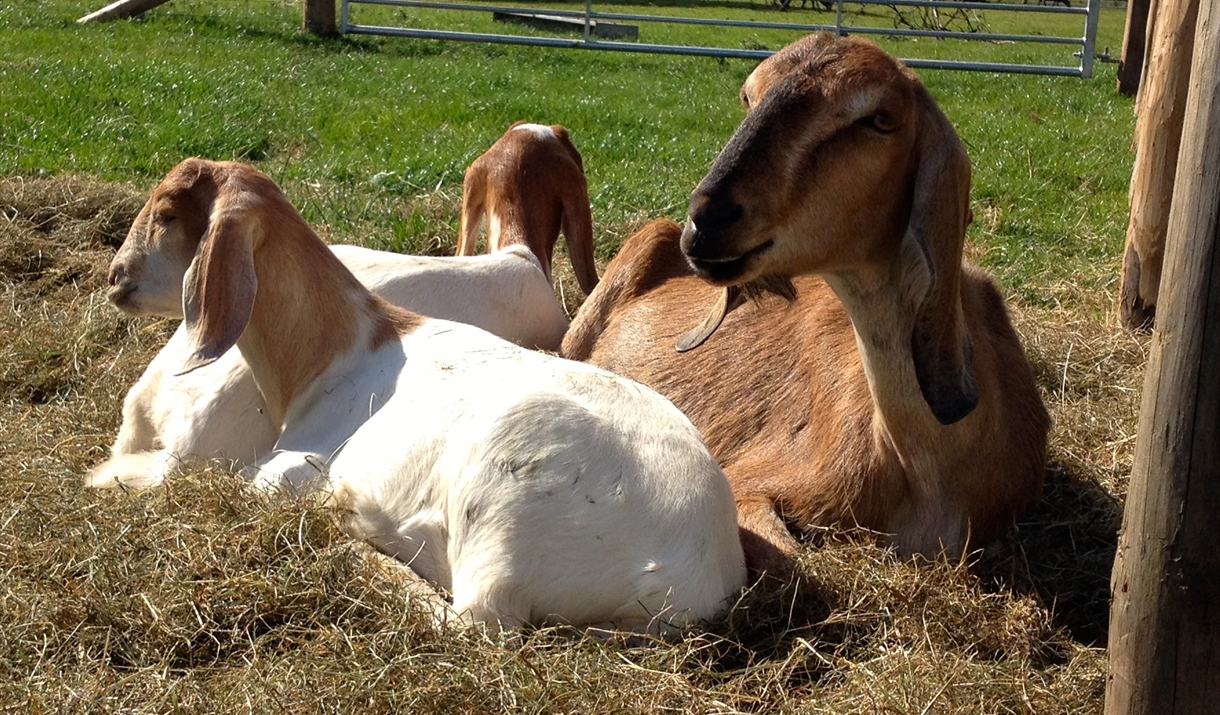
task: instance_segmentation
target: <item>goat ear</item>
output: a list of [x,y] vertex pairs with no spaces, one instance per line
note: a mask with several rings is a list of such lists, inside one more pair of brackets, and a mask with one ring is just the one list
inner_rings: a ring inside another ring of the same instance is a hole
[[583,160],[579,152],[575,147],[571,140],[569,131],[564,125],[550,125],[550,128],[579,169],[584,172]]
[[253,257],[253,247],[256,233],[260,228],[260,222],[246,200],[246,205],[238,205],[242,193],[222,187],[212,208],[210,223],[184,279],[184,321],[188,337],[189,355],[179,375],[186,373],[214,362],[235,345],[249,322],[257,288]]
[[561,125],[550,125],[551,129],[575,166],[565,184],[561,195],[562,209],[562,230],[568,246],[569,256],[582,291],[588,296],[599,282],[594,256],[594,246],[591,211],[581,155],[572,142],[567,128]]
[[487,186],[486,172],[481,162],[477,159],[467,170],[464,178],[462,211],[460,221],[459,238],[456,251],[457,256],[475,256],[478,240],[478,232],[485,215],[486,186]]
[[594,255],[594,242],[591,213],[584,176],[577,176],[579,182],[567,189],[562,196],[562,229],[568,248],[569,257],[582,291],[587,295],[591,294],[599,282]]
[[905,287],[913,304],[917,306],[911,344],[914,367],[922,395],[941,424],[952,424],[966,417],[979,403],[978,387],[972,366],[972,347],[963,318],[960,294],[962,249],[969,213],[970,170],[968,157],[951,125],[924,88],[920,87],[919,101],[921,105],[918,156],[910,219],[903,242]]

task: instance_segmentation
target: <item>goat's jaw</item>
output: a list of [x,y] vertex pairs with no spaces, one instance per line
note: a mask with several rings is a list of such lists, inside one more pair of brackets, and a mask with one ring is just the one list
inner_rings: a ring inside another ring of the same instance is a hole
[[765,255],[775,247],[775,239],[767,238],[745,250],[724,255],[704,250],[696,254],[689,248],[693,245],[702,244],[706,247],[709,243],[716,244],[725,242],[700,240],[699,230],[693,220],[688,220],[682,236],[682,247],[684,256],[697,275],[714,285],[724,286],[737,285],[758,277],[764,272]]
[[183,315],[180,291],[167,290],[147,280],[121,281],[107,290],[107,300],[122,312],[135,317],[155,316],[181,319]]

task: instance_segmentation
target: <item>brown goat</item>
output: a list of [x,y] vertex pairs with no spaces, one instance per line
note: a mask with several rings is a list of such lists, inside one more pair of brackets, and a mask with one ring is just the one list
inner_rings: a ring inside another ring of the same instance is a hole
[[598,283],[593,253],[592,221],[582,158],[572,143],[565,127],[516,122],[491,148],[472,163],[465,174],[460,232],[457,255],[475,255],[479,226],[483,218],[487,218],[488,252],[494,252],[513,244],[525,245],[538,257],[549,280],[554,246],[562,227],[577,280],[585,294],[591,293]]
[[[961,262],[968,220],[969,161],[952,127],[917,78],[899,62],[867,40],[814,35],[760,64],[742,89],[751,111],[693,194],[685,230],[669,220],[655,221],[628,239],[566,335],[561,354],[593,363],[645,383],[670,398],[698,427],[733,484],[748,559],[755,568],[775,562],[796,547],[786,525],[859,525],[884,533],[902,553],[957,552],[998,535],[1041,494],[1049,419],[999,293],[985,275]],[[791,302],[772,297],[743,302],[740,295],[760,286],[796,296]]]

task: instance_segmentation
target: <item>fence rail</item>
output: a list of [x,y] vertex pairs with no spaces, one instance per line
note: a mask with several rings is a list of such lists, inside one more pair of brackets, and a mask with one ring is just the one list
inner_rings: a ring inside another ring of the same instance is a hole
[[[924,0],[835,0],[835,22],[831,24],[756,21],[594,11],[592,0],[585,0],[584,11],[530,7],[422,0],[342,0],[340,29],[343,33],[395,36],[413,38],[664,54],[760,59],[770,56],[773,51],[716,47],[600,40],[590,36],[593,27],[598,20],[643,22],[685,25],[739,27],[765,30],[830,31],[839,36],[850,34],[980,41],[1036,43],[1080,46],[1078,66],[1067,66],[913,58],[902,59],[908,66],[919,68],[1091,77],[1095,58],[1095,41],[1101,0],[1087,0],[1087,7],[1030,5],[1014,3]],[[1079,37],[878,27],[843,24],[844,4],[961,10],[1084,15],[1083,34]],[[581,37],[563,38],[359,24],[351,22],[351,7],[361,5],[492,13],[537,14],[583,21]]]

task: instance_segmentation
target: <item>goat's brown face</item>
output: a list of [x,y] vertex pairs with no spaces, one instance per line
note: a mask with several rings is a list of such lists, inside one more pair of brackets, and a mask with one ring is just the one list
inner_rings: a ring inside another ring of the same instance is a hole
[[183,318],[183,279],[207,227],[209,207],[215,195],[215,185],[205,171],[205,164],[197,160],[187,160],[175,167],[155,190],[137,217],[124,242],[110,265],[108,298],[115,306],[132,315],[155,315],[173,318]]
[[800,63],[776,62],[742,92],[751,105],[749,114],[692,195],[680,246],[698,274],[717,285],[736,285],[767,275],[788,276],[845,269],[870,260],[901,238],[910,210],[919,119],[915,82],[895,60],[870,42],[849,40],[829,42],[817,40]]

